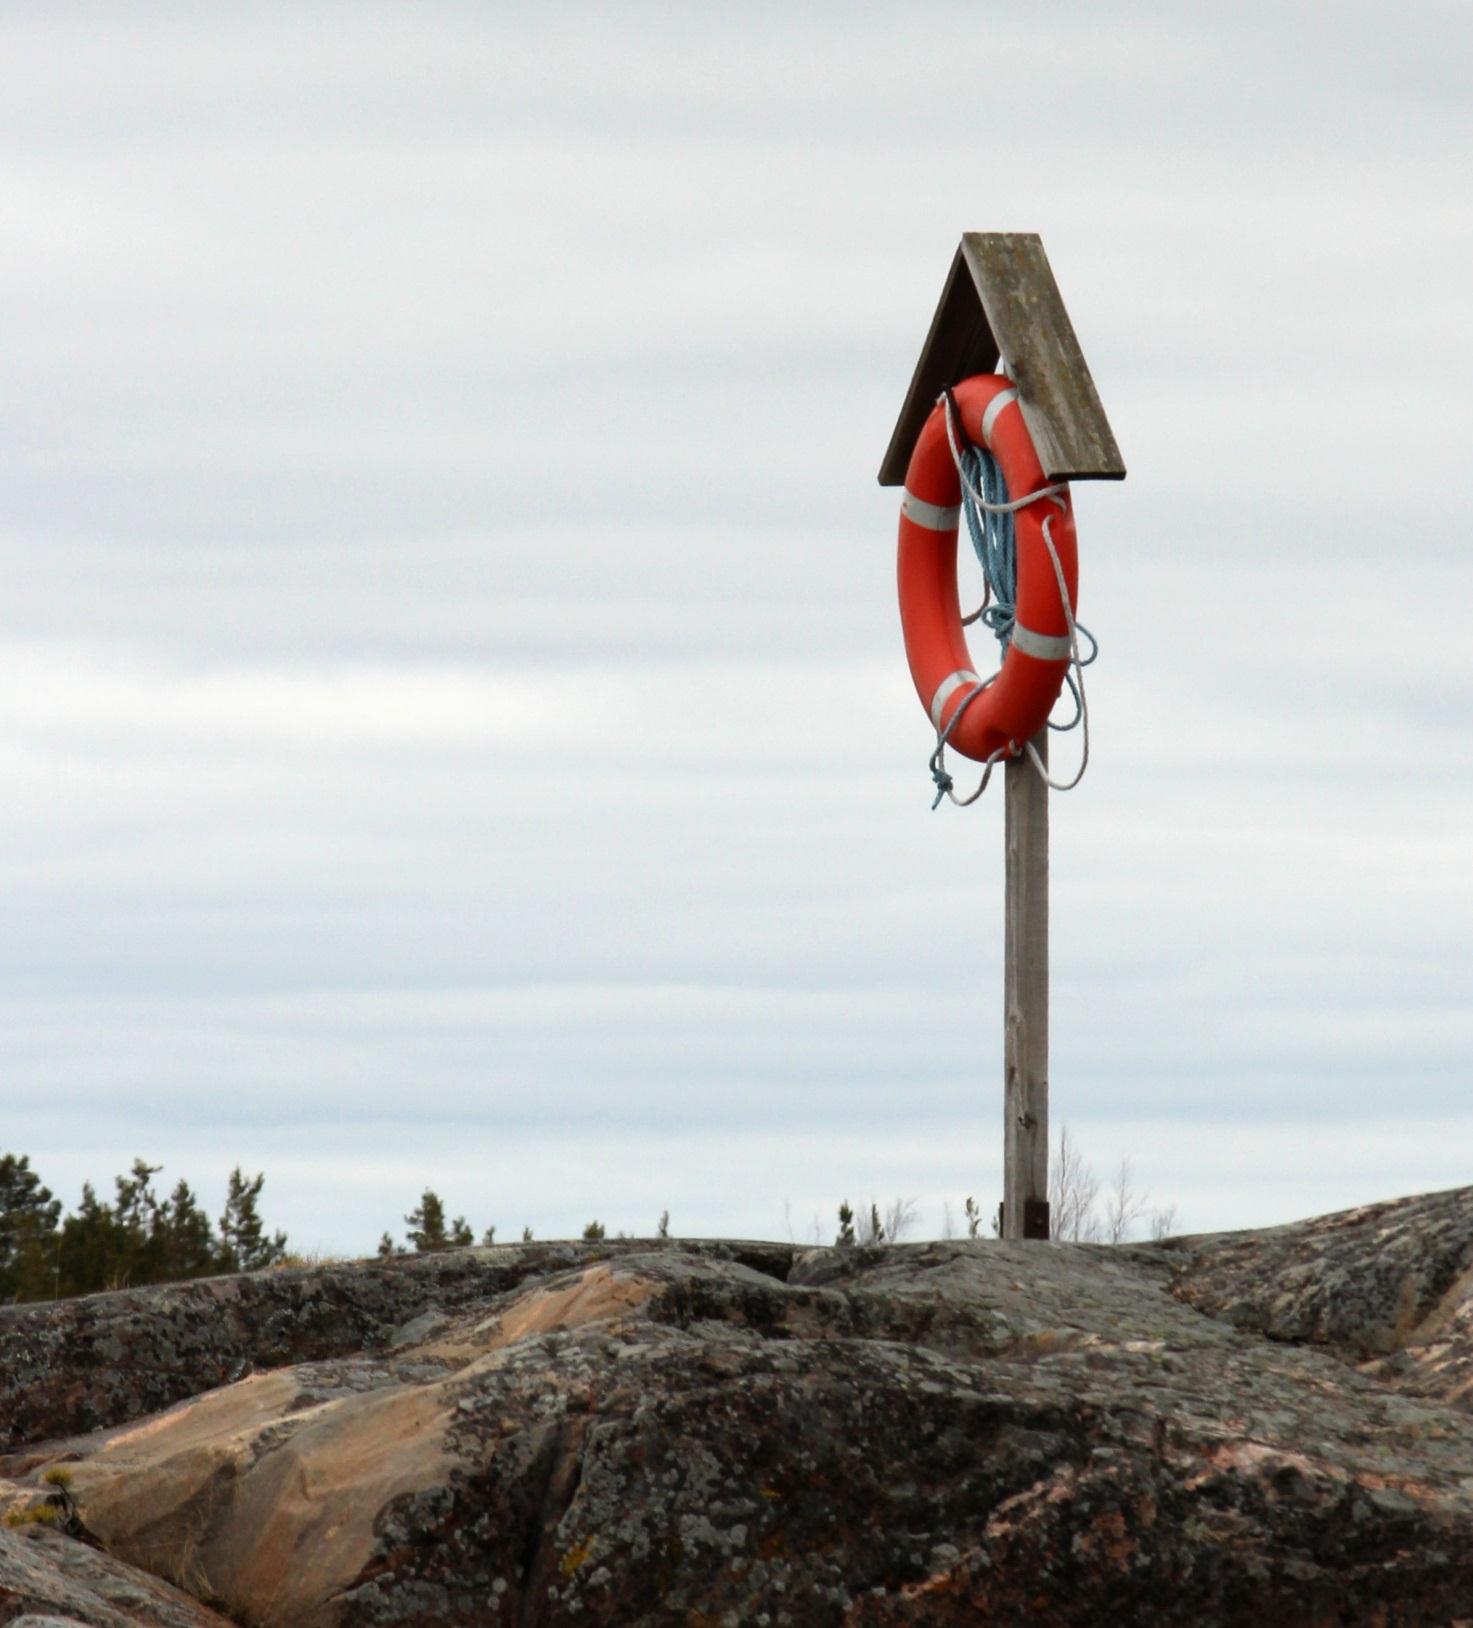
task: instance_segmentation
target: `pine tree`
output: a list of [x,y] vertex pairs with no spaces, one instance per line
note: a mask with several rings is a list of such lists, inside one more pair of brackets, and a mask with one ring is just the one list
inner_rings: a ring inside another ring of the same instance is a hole
[[386,1259],[391,1257],[397,1252],[392,1238],[386,1230],[381,1236],[376,1252],[378,1257]]
[[220,1244],[218,1254],[218,1268],[227,1272],[254,1271],[275,1264],[286,1253],[287,1239],[285,1233],[280,1231],[267,1238],[258,1210],[258,1203],[264,1182],[264,1173],[259,1173],[251,1180],[246,1180],[240,1167],[236,1165],[229,1178],[225,1208],[219,1220]]
[[61,1216],[61,1207],[39,1183],[25,1158],[0,1158],[0,1296],[32,1300],[194,1278],[223,1270],[252,1269],[283,1258],[287,1241],[283,1232],[265,1237],[256,1207],[264,1178],[246,1181],[238,1167],[233,1174],[218,1237],[189,1183],[181,1178],[166,1199],[152,1185],[161,1168],[136,1158],[127,1174],[116,1177],[114,1203],[101,1202],[91,1183],[85,1183],[76,1212]]
[[582,1236],[584,1240],[595,1241],[604,1239],[607,1233],[604,1226],[599,1220],[594,1220],[585,1225]]
[[126,1253],[126,1240],[112,1207],[101,1202],[90,1182],[83,1185],[81,1202],[75,1213],[67,1215],[62,1224],[59,1257],[61,1291],[63,1295],[80,1295],[96,1292],[115,1285],[120,1262]]
[[843,1247],[852,1246],[856,1241],[853,1211],[847,1200],[841,1202],[838,1212],[839,1232],[836,1238],[836,1245]]
[[162,1275],[157,1269],[162,1251],[160,1216],[161,1201],[152,1186],[152,1176],[162,1170],[163,1166],[148,1166],[144,1160],[135,1158],[128,1176],[115,1176],[116,1195],[113,1214],[116,1225],[114,1258],[107,1288],[160,1282]]
[[219,1269],[219,1256],[210,1220],[200,1207],[188,1182],[181,1178],[169,1198],[156,1212],[151,1264],[155,1281],[178,1281],[210,1274]]
[[965,1214],[967,1222],[967,1236],[972,1239],[978,1238],[981,1220],[980,1209],[973,1197],[968,1196],[965,1202]]
[[483,1246],[489,1246],[495,1243],[496,1226],[494,1224],[488,1226],[482,1235],[481,1242]]
[[0,1302],[43,1298],[54,1292],[58,1270],[58,1224],[62,1207],[30,1167],[28,1157],[6,1154],[0,1158]]
[[407,1236],[417,1252],[422,1253],[442,1250],[450,1247],[451,1240],[447,1231],[443,1202],[433,1190],[425,1188],[419,1206],[404,1218],[408,1229]]

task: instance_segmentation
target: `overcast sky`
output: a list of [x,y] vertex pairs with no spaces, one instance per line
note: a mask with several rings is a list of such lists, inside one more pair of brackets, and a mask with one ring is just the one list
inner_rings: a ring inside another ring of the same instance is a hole
[[1252,1225],[1473,1180],[1473,734],[1469,287],[1473,287],[1473,19],[1466,5],[369,6],[47,4],[8,6],[0,65],[0,1090],[0,1148],[26,1153],[67,1203],[143,1154],[218,1206],[230,1165],[266,1171],[265,1213],[303,1248],[364,1253],[429,1183],[479,1228],[650,1232],[662,1208],[684,1234],[831,1235],[839,1199],[915,1197],[932,1232],[944,1205],[1000,1197],[1001,803],[930,813],[929,725],[908,682],[893,596],[897,495],[874,478],[960,231],[1039,230],[1131,472],[1126,483],[1077,486],[1082,615],[1100,637],[1090,774],[1053,807],[1052,1108],[1103,1174],[1122,1154],[1183,1231]]

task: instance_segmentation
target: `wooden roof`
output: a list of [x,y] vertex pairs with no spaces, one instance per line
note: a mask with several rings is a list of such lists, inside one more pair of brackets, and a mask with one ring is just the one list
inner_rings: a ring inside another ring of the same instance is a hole
[[915,440],[942,390],[974,374],[996,371],[1000,358],[1018,388],[1021,408],[1046,474],[1054,480],[1122,479],[1127,472],[1037,233],[968,233],[962,236],[879,474],[880,485],[902,485]]

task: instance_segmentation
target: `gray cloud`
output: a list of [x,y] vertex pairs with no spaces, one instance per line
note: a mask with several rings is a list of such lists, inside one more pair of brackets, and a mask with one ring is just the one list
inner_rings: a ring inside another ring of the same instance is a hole
[[1190,1227],[1245,1224],[1466,1177],[1470,922],[1469,571],[1459,523],[1473,496],[1463,444],[1470,216],[1457,168],[1473,122],[1455,65],[1470,44],[1463,11],[1255,7],[1210,22],[1144,3],[1116,9],[930,6],[726,12],[359,8],[350,19],[284,7],[207,20],[183,8],[16,12],[0,77],[0,281],[8,364],[0,384],[0,1008],[7,1134],[67,1196],[143,1152],[203,1180],[240,1161],[267,1169],[278,1214],[306,1244],[365,1249],[429,1180],[482,1222],[648,1227],[665,1203],[691,1231],[799,1230],[846,1193],[996,1196],[1000,810],[927,814],[926,724],[907,683],[892,606],[894,499],[873,477],[959,229],[1041,229],[1132,470],[1125,487],[1080,489],[1084,616],[1101,636],[1091,777],[1054,811],[1054,1103],[1103,1165],[1124,1151]]

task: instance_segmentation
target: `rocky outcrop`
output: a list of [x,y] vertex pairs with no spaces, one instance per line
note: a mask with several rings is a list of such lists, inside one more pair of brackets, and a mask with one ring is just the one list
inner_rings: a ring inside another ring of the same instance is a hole
[[86,1527],[112,1556],[178,1584],[239,1622],[257,1625],[654,1624],[877,1628],[903,1624],[1238,1624],[1273,1610],[1279,1626],[1473,1624],[1473,1423],[1467,1382],[1473,1188],[1274,1230],[1124,1247],[953,1242],[863,1250],[639,1242],[518,1246],[233,1279],[0,1313],[0,1418],[14,1418],[1,1470],[24,1499],[48,1466],[66,1463]]
[[1350,1357],[1389,1353],[1420,1342],[1468,1303],[1468,1272],[1473,1266],[1473,1198],[1467,1188],[1410,1199],[1378,1204],[1273,1229],[1182,1238],[1165,1246],[1180,1256],[1175,1293],[1192,1306],[1276,1340],[1327,1345]]
[[1324,1345],[1402,1393],[1473,1407],[1473,1201],[1467,1188],[1406,1200],[1382,1203],[1274,1229],[1173,1240],[1167,1247],[1183,1253],[1175,1290],[1189,1305],[1275,1340]]
[[0,1622],[11,1628],[161,1628],[229,1628],[228,1620],[202,1606],[185,1594],[79,1541],[43,1526],[29,1525],[14,1529],[0,1528]]
[[[590,1258],[630,1246],[616,1242],[591,1250],[580,1244],[544,1243],[223,1277],[170,1286],[109,1293],[37,1307],[0,1308],[0,1452],[28,1440],[124,1422],[261,1369],[345,1355],[377,1344],[427,1311],[439,1317]],[[738,1259],[786,1260],[792,1252],[781,1245],[722,1245]]]

